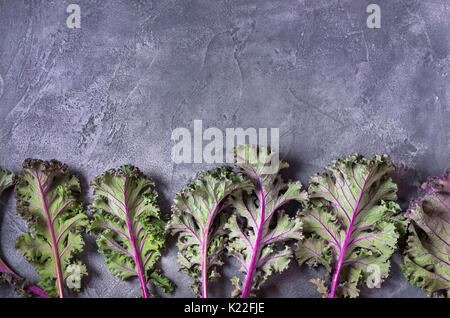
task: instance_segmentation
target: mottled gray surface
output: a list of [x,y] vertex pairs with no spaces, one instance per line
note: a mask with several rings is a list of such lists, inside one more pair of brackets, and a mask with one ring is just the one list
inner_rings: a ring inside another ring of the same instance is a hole
[[[281,136],[281,156],[292,164],[287,174],[307,184],[310,175],[321,170],[334,158],[360,152],[366,155],[388,153],[399,167],[400,201],[405,209],[408,199],[417,194],[413,183],[433,174],[442,174],[450,164],[449,96],[450,44],[450,2],[446,0],[409,1],[391,0],[210,0],[34,1],[0,0],[0,164],[18,173],[26,156],[65,161],[81,178],[86,202],[92,197],[86,186],[90,180],[107,169],[128,163],[136,165],[156,180],[163,208],[168,212],[172,196],[199,170],[211,167],[205,164],[176,165],[171,162],[171,131],[179,126],[192,129],[193,119],[202,119],[205,127],[279,127]],[[84,288],[81,297],[133,297],[139,295],[138,281],[121,282],[108,272],[92,238],[87,236],[87,247],[83,256],[91,276],[83,282]],[[1,255],[21,274],[36,282],[38,278],[34,270],[14,248],[15,239],[26,230],[25,224],[15,213],[15,202],[11,191],[2,196],[1,231]],[[269,297],[318,297],[314,286],[307,281],[319,273],[292,264],[289,270],[270,279],[258,295]],[[426,294],[407,283],[400,271],[401,256],[395,255],[390,279],[379,289],[364,289],[362,295],[368,297],[421,297]],[[161,263],[166,273],[178,286],[175,297],[192,296],[189,286],[190,279],[177,271],[175,242],[171,238]],[[72,2],[79,3],[82,11],[82,29],[72,31],[65,26],[65,7]],[[382,6],[382,29],[371,30],[366,27],[366,6],[373,1]],[[226,278],[211,284],[211,296],[228,296],[232,286]],[[224,277],[232,277],[238,268],[230,262],[224,269]],[[13,296],[11,289],[1,286],[0,297]]]

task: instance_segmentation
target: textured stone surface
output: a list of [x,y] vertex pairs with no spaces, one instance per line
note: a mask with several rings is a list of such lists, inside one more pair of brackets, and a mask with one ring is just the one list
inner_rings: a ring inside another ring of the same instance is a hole
[[[156,180],[163,208],[168,211],[174,194],[198,171],[210,167],[205,164],[172,164],[170,132],[177,127],[192,128],[194,119],[202,119],[204,127],[280,127],[281,156],[292,164],[287,174],[307,184],[310,175],[320,171],[335,158],[359,152],[365,154],[388,153],[399,167],[400,198],[403,208],[411,196],[418,195],[412,183],[434,174],[442,174],[450,162],[449,98],[450,42],[450,3],[446,0],[413,1],[403,0],[352,1],[348,0],[208,0],[34,1],[0,0],[0,164],[18,173],[25,157],[55,158],[65,162],[81,177],[86,202],[92,197],[87,188],[89,181],[107,169],[128,163],[136,165]],[[94,239],[88,235],[86,250],[82,256],[91,275],[83,283],[84,287],[81,297],[133,297],[139,295],[138,281],[120,282],[107,271],[101,255],[97,254]],[[21,274],[38,282],[35,271],[14,248],[14,240],[27,229],[25,224],[15,213],[15,200],[9,191],[2,199],[0,222],[1,255]],[[258,295],[268,297],[319,297],[309,279],[318,275],[316,271],[298,267],[293,263],[288,271],[272,277]],[[405,282],[399,266],[402,257],[395,255],[391,276],[380,289],[362,289],[364,297],[423,297],[425,293]],[[166,274],[178,285],[175,297],[192,296],[189,286],[190,279],[177,271],[175,241],[169,238],[167,251],[161,262]],[[211,284],[211,296],[228,296],[232,287],[227,278],[235,274],[237,267],[229,261],[224,270],[225,278]],[[382,29],[371,30],[366,27],[366,6],[373,1],[382,6]],[[82,29],[69,30],[66,26],[66,6],[74,1],[81,6]],[[0,296],[14,296],[9,288],[1,286]]]

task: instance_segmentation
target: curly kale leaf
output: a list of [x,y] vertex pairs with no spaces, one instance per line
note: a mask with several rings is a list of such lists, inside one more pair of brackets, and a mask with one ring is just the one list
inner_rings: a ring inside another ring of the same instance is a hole
[[82,251],[84,244],[81,233],[84,228],[88,223],[88,219],[82,206],[76,199],[80,192],[80,185],[78,179],[68,171],[68,166],[55,160],[49,162],[32,159],[26,159],[23,164],[23,169],[18,177],[18,182],[16,186],[17,211],[28,223],[31,231],[19,237],[16,243],[16,248],[20,249],[27,260],[34,265],[42,279],[41,283],[48,295],[54,297],[64,297],[64,286],[76,291],[80,290],[80,281],[82,276],[87,274],[85,266],[79,261],[74,260],[74,255]]
[[[330,290],[327,297],[356,297],[360,294],[357,286],[364,281],[370,287],[377,285],[388,276],[390,264],[389,259],[396,248],[399,234],[406,225],[400,214],[399,204],[395,203],[397,188],[389,176],[395,169],[387,156],[375,156],[370,160],[366,160],[360,154],[344,159],[337,160],[322,173],[311,177],[309,191],[310,201],[303,217],[305,240],[299,243],[296,253],[296,258],[300,265],[306,263],[312,266],[323,264],[332,276]],[[324,293],[326,283],[315,280],[315,284],[320,287],[320,292]]]
[[91,184],[97,197],[90,207],[94,218],[88,230],[100,234],[97,240],[100,253],[104,254],[106,264],[113,274],[123,280],[132,277],[138,277],[144,298],[149,298],[149,293],[147,287],[149,281],[160,287],[166,292],[172,292],[174,288],[173,284],[166,278],[161,275],[155,267],[161,255],[161,251],[164,245],[166,218],[161,213],[157,203],[157,192],[153,190],[154,182],[133,165],[121,166],[118,170],[112,169],[95,179]]
[[172,234],[180,233],[177,245],[179,249],[178,260],[182,271],[195,279],[192,289],[197,295],[207,299],[207,283],[209,279],[220,276],[213,268],[223,264],[219,258],[225,247],[227,239],[223,226],[226,220],[224,214],[219,215],[222,209],[226,207],[226,198],[236,190],[249,188],[252,184],[241,175],[234,173],[230,167],[224,167],[211,171],[200,172],[195,181],[190,183],[176,195],[173,207],[173,214],[168,226]]
[[431,177],[420,187],[425,191],[425,195],[419,199],[412,200],[408,209],[405,215],[411,222],[410,227],[410,235],[408,239],[408,245],[405,253],[403,269],[405,277],[412,283],[427,291],[431,297],[435,293],[441,296],[450,297],[450,168],[441,178],[437,177]]
[[[12,269],[8,267],[6,263],[0,258],[0,284],[4,283],[8,283],[9,285],[13,286],[16,293],[17,294],[23,297],[26,297],[30,295],[30,293],[43,297],[48,297],[43,290],[36,286],[29,284],[27,280],[21,277],[15,273]],[[13,185],[14,181],[14,174],[0,166],[0,194],[5,190]]]
[[[244,145],[235,148],[236,164],[252,181],[253,185],[251,193],[238,192],[231,200],[236,213],[230,218],[225,227],[230,231],[230,242],[228,246],[229,254],[237,259],[241,264],[241,270],[246,276],[245,281],[241,284],[238,278],[234,277],[231,282],[237,287],[232,296],[246,298],[251,291],[259,289],[261,285],[271,274],[285,270],[288,266],[293,254],[292,249],[286,245],[286,241],[302,239],[301,229],[302,225],[298,216],[291,218],[280,208],[288,202],[293,200],[303,203],[307,198],[307,193],[302,190],[301,182],[284,182],[278,173],[281,169],[289,167],[287,163],[275,160],[276,153],[265,147],[258,148],[252,145]],[[268,172],[267,166],[272,166],[274,162],[278,162],[278,167],[273,171]]]

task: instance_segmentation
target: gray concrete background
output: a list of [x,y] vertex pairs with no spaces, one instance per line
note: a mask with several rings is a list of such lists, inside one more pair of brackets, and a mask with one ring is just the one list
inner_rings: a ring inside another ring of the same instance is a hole
[[[156,180],[163,210],[169,211],[173,195],[200,170],[212,167],[205,164],[174,165],[171,160],[171,131],[178,127],[193,128],[193,119],[202,119],[204,127],[280,127],[281,156],[292,165],[285,174],[307,185],[309,176],[320,171],[335,158],[359,152],[367,156],[377,153],[389,153],[400,171],[394,178],[399,183],[402,208],[406,208],[408,199],[418,194],[413,184],[429,175],[442,174],[450,165],[449,95],[450,45],[450,2],[446,0],[372,0],[232,0],[36,1],[0,0],[0,163],[17,173],[26,157],[65,161],[81,178],[86,203],[92,198],[87,187],[89,181],[107,169],[131,162]],[[81,258],[86,262],[90,274],[79,297],[134,297],[139,295],[138,281],[121,282],[106,270],[102,257],[97,253],[94,238],[86,235],[86,248]],[[26,230],[25,223],[15,213],[15,201],[10,190],[2,199],[0,222],[1,254],[18,272],[36,282],[38,278],[34,270],[14,248],[15,239]],[[309,279],[320,273],[291,263],[289,270],[270,279],[258,295],[262,297],[319,297]],[[401,256],[395,255],[391,275],[380,289],[362,289],[363,297],[422,297],[426,294],[405,282],[400,269]],[[175,240],[169,239],[161,265],[166,273],[178,286],[174,297],[191,297],[190,278],[177,272]],[[237,267],[230,259],[224,269],[224,278],[210,285],[210,296],[228,297],[232,287],[227,278],[235,274]],[[372,1],[382,7],[382,28],[374,30],[366,27],[366,7]],[[81,6],[82,29],[69,30],[66,26],[66,6],[74,2]],[[0,297],[14,296],[9,287],[1,286]]]

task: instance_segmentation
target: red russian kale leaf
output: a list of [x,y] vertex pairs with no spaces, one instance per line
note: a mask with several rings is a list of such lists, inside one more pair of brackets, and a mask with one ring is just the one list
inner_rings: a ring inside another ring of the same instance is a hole
[[91,184],[97,197],[91,205],[90,210],[95,217],[88,230],[100,234],[97,240],[99,250],[105,257],[105,262],[114,275],[123,280],[132,277],[138,277],[144,298],[149,298],[149,292],[146,283],[151,282],[167,292],[173,291],[173,284],[155,268],[161,255],[161,251],[164,246],[166,218],[161,212],[157,203],[157,193],[153,188],[155,183],[140,171],[136,166],[126,165],[117,170],[111,169],[95,179]]
[[[298,217],[290,217],[280,208],[290,201],[304,202],[307,198],[307,193],[302,190],[301,182],[284,182],[279,174],[279,170],[289,167],[287,163],[275,160],[276,153],[265,147],[259,147],[252,145],[245,145],[235,148],[236,164],[248,177],[252,182],[253,186],[249,194],[240,191],[233,195],[231,199],[235,212],[226,224],[226,228],[230,231],[230,242],[227,247],[229,254],[237,259],[241,264],[241,270],[245,275],[245,279],[241,284],[236,276],[231,280],[236,288],[232,296],[244,298],[252,294],[252,291],[259,289],[271,274],[285,270],[288,266],[294,251],[285,243],[289,241],[302,239],[301,229],[302,225]],[[271,169],[276,165],[276,169]]]
[[87,274],[85,266],[79,261],[74,260],[74,255],[82,251],[84,244],[81,233],[88,222],[84,209],[77,199],[80,192],[80,185],[78,179],[68,171],[67,165],[55,160],[49,162],[32,159],[26,159],[23,164],[23,169],[18,177],[18,181],[16,187],[17,211],[28,223],[31,231],[18,238],[15,248],[20,248],[27,260],[35,266],[38,273],[42,278],[40,285],[44,286],[45,290],[50,297],[64,297],[64,286],[76,291],[80,289],[81,277]]
[[405,253],[403,269],[405,277],[412,283],[427,291],[430,297],[436,293],[450,298],[450,169],[441,178],[437,177],[431,177],[420,187],[425,191],[425,195],[419,199],[412,200],[408,209],[405,215],[411,222],[409,227],[410,235],[408,239],[408,245]]
[[392,181],[389,175],[394,172],[394,167],[389,161],[387,156],[375,156],[370,160],[364,159],[360,154],[344,159],[337,160],[322,173],[311,177],[309,191],[310,201],[303,217],[305,240],[299,244],[296,254],[299,264],[307,263],[311,266],[323,264],[331,275],[331,281],[326,282],[322,279],[316,279],[312,281],[324,296],[333,297],[356,297],[360,294],[357,286],[364,282],[370,287],[378,286],[388,276],[390,264],[389,260],[397,246],[397,242],[401,228],[405,226],[404,222],[401,218],[399,205],[395,203],[397,187]]
[[[28,283],[26,279],[23,278],[18,275],[0,258],[0,284],[4,282],[8,283],[13,286],[17,294],[24,297],[32,293],[42,297],[48,297],[43,290],[35,286]],[[0,166],[0,195],[5,190],[13,185],[14,181],[14,174],[6,170]]]

